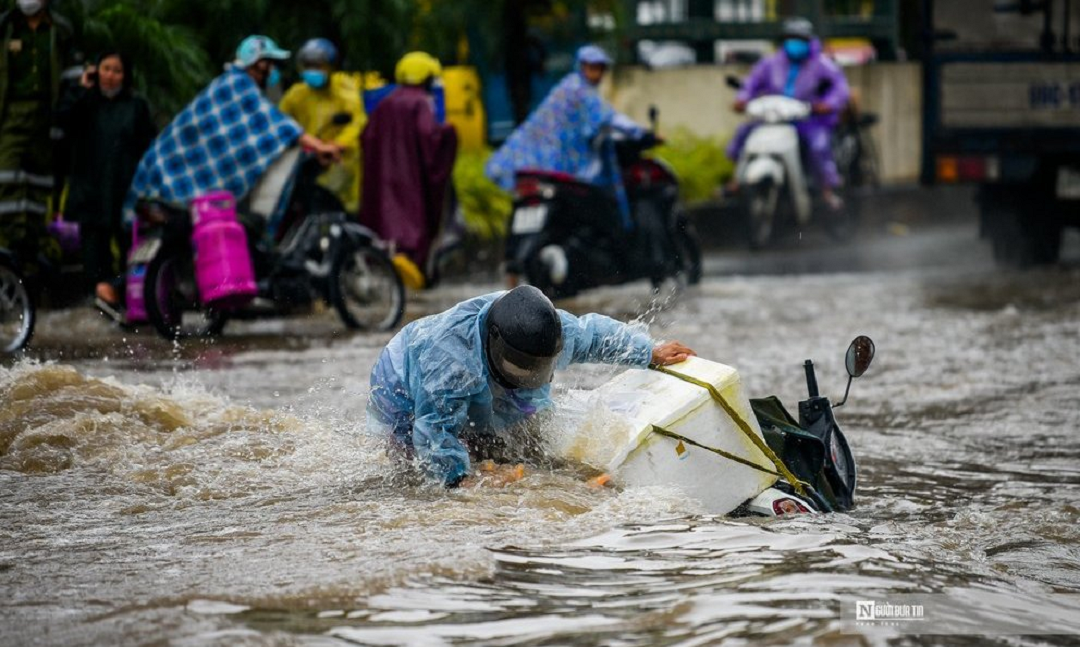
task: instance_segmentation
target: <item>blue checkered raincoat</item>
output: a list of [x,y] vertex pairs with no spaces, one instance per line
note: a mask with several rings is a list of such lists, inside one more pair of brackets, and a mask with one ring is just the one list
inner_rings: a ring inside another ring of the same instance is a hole
[[124,206],[125,222],[133,222],[135,202],[140,199],[152,199],[183,207],[193,198],[211,191],[226,189],[239,199],[243,198],[273,162],[303,134],[303,129],[265,97],[253,79],[240,68],[230,67],[201,93],[163,130],[140,161]]

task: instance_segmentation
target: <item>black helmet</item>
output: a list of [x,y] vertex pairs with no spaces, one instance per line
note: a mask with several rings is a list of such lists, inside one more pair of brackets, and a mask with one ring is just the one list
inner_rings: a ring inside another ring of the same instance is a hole
[[797,38],[805,40],[812,40],[814,37],[814,28],[811,21],[803,17],[791,17],[783,21],[781,34],[783,38]]
[[538,388],[551,381],[556,360],[563,347],[562,327],[559,315],[549,299],[538,289],[532,286],[519,286],[499,297],[492,305],[487,313],[485,346],[489,368],[496,382],[507,388]]

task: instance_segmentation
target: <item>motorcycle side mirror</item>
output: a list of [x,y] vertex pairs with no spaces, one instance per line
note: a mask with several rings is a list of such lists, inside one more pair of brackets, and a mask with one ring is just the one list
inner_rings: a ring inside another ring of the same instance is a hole
[[340,112],[333,115],[332,120],[333,125],[340,126],[344,126],[350,124],[353,120],[352,115],[348,113],[344,112]]
[[863,335],[855,338],[850,345],[846,354],[845,363],[849,378],[843,400],[834,406],[836,407],[843,406],[847,399],[853,379],[862,376],[869,367],[874,357],[876,348],[872,339]]
[[732,75],[726,75],[725,78],[725,82],[727,86],[733,89],[738,90],[742,89],[742,82],[736,77]]

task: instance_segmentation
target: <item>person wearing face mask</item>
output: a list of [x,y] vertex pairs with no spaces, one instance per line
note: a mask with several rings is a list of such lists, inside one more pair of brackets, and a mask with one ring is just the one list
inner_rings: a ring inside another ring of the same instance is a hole
[[[823,200],[832,208],[837,209],[842,205],[833,190],[840,185],[840,178],[832,153],[831,139],[841,110],[846,106],[850,93],[847,81],[839,67],[822,52],[821,43],[814,35],[812,23],[804,18],[795,17],[784,21],[780,51],[761,61],[754,67],[738,94],[733,109],[742,113],[751,99],[767,95],[782,95],[810,103],[812,112],[811,117],[797,124],[799,135],[807,148],[810,165],[821,189]],[[744,124],[737,132],[727,150],[727,156],[736,161],[754,124]]]
[[30,272],[34,271],[39,251],[53,257],[58,256],[58,248],[49,245],[46,229],[49,200],[54,189],[53,164],[53,145],[50,135],[54,107],[59,99],[60,75],[70,62],[71,26],[59,15],[52,11],[47,0],[19,0],[15,8],[0,15],[0,172],[0,246],[14,250]]
[[319,179],[320,184],[335,194],[349,212],[356,213],[359,209],[361,174],[360,153],[360,137],[367,119],[363,107],[360,89],[349,74],[335,71],[339,55],[336,47],[326,38],[308,40],[297,53],[297,60],[301,74],[301,82],[292,85],[281,100],[279,106],[282,111],[295,119],[306,131],[337,146],[341,155],[341,162],[328,168]]
[[158,201],[184,208],[195,197],[216,190],[228,190],[239,200],[244,198],[274,161],[287,149],[297,144],[315,153],[326,164],[340,160],[340,149],[307,132],[265,96],[264,91],[280,82],[279,64],[291,56],[267,36],[255,35],[245,39],[237,49],[235,61],[172,120],[154,141],[139,163],[124,205],[124,220],[129,223],[134,221],[136,203],[141,199]]
[[[65,214],[68,219],[79,223],[85,274],[98,301],[114,309],[119,303],[119,277],[123,270],[129,239],[123,235],[121,207],[137,165],[156,133],[147,101],[132,90],[133,72],[131,61],[121,52],[111,51],[98,57],[96,64],[85,68],[79,84],[68,89],[57,109],[57,119],[70,147],[70,164]],[[113,257],[113,241],[121,252],[120,259]]]
[[561,80],[523,124],[519,126],[486,163],[485,172],[491,180],[507,191],[513,190],[516,172],[525,168],[568,173],[585,182],[610,187],[612,196],[618,204],[623,226],[630,228],[630,214],[616,160],[614,147],[604,134],[613,128],[633,139],[643,136],[646,130],[618,112],[600,94],[599,85],[613,62],[603,49],[595,45],[586,45],[577,50],[576,69]]

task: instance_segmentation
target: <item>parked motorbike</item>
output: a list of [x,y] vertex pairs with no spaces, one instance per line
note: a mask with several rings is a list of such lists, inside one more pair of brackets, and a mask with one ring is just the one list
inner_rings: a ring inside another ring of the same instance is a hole
[[200,296],[196,275],[190,213],[158,203],[139,205],[142,240],[133,252],[128,264],[145,265],[144,298],[148,319],[162,336],[171,340],[220,334],[229,319],[275,317],[308,312],[318,299],[333,306],[348,329],[387,330],[397,325],[404,311],[404,286],[378,236],[349,217],[336,197],[315,182],[322,169],[315,156],[293,149],[274,165],[281,171],[284,190],[277,192],[276,205],[268,219],[244,209],[239,218],[245,230],[257,285],[256,297],[241,306],[211,307]]
[[807,359],[804,364],[809,398],[799,402],[797,422],[786,410],[778,398],[751,399],[751,405],[767,443],[798,480],[809,486],[805,488],[807,496],[799,496],[789,482],[781,480],[735,510],[735,516],[779,516],[783,514],[846,511],[853,507],[857,483],[857,465],[848,443],[835,418],[834,409],[846,404],[852,381],[866,372],[875,354],[875,345],[869,337],[859,336],[850,345],[846,354],[845,363],[849,378],[843,399],[834,405],[824,396],[820,396],[813,362]]
[[33,334],[36,317],[36,306],[16,258],[12,253],[5,249],[0,248],[0,356],[14,355],[20,352],[29,342]]
[[[746,114],[758,124],[747,138],[737,161],[735,174],[742,203],[751,249],[761,249],[771,242],[776,228],[783,218],[791,217],[798,226],[806,226],[813,220],[820,220],[833,239],[846,240],[854,233],[858,206],[839,189],[835,190],[844,205],[839,209],[831,208],[819,200],[820,192],[813,185],[813,178],[806,172],[808,167],[795,123],[811,116],[811,106],[805,102],[781,95],[768,95],[751,100],[746,107]],[[741,87],[741,81],[729,76],[727,84],[736,89]]]
[[880,177],[877,147],[870,130],[878,121],[878,114],[858,111],[852,104],[842,112],[833,143],[834,158],[840,174],[849,189],[863,189],[872,190],[880,187]]
[[[539,170],[522,170],[517,174],[513,210],[506,247],[506,272],[521,276],[553,298],[569,297],[585,289],[649,278],[656,289],[669,276],[695,285],[701,278],[701,254],[695,230],[678,205],[678,180],[669,166],[657,158],[643,156],[644,152],[660,144],[661,140],[651,133],[639,139],[615,139],[614,144],[632,215],[632,228],[624,227],[615,198],[608,189],[583,182],[569,174]],[[652,109],[651,117],[655,124],[656,112]]]
[[32,271],[28,272],[23,258],[11,250],[0,248],[0,357],[17,355],[29,344],[34,332],[37,310],[42,302],[52,307],[69,305],[83,296],[82,287],[85,283],[82,272],[78,226],[57,216],[46,229],[60,250],[60,257],[55,262],[42,253],[35,260]]

